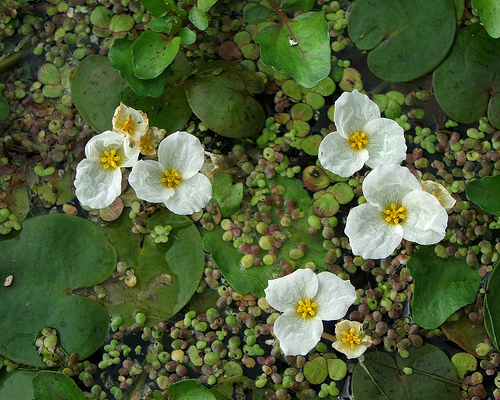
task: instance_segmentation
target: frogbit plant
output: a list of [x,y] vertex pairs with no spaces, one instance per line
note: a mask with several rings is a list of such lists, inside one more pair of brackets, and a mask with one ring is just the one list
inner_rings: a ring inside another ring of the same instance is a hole
[[355,90],[351,92],[344,92],[335,103],[334,121],[337,131],[331,133],[324,138],[319,147],[318,157],[323,167],[332,172],[343,177],[351,176],[365,164],[371,168],[388,163],[398,164],[406,158],[406,147],[403,128],[393,120],[385,118],[380,118],[380,110],[377,104],[364,95]]
[[345,281],[333,273],[323,272],[316,274],[311,269],[298,269],[292,273],[283,277],[269,281],[265,293],[268,303],[277,310],[283,312],[275,321],[273,330],[280,343],[281,348],[285,355],[306,355],[319,341],[323,332],[322,320],[337,320],[343,317],[357,297],[354,286],[349,281]]
[[363,330],[363,324],[357,321],[342,320],[337,323],[335,327],[335,331],[336,341],[332,343],[332,347],[336,350],[346,355],[348,359],[357,358],[361,356],[366,350],[366,349],[372,345],[372,339]]
[[363,194],[367,202],[352,209],[347,218],[345,232],[348,237],[353,253],[367,259],[378,259],[388,257],[397,247],[403,239],[425,245],[436,244],[444,238],[448,220],[448,216],[446,211],[435,196],[423,190],[419,182],[409,170],[396,164],[387,164],[374,168],[365,179],[362,184]]

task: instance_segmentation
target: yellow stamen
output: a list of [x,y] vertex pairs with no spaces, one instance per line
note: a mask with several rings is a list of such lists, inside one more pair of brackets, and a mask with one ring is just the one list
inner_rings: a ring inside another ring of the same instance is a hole
[[401,224],[405,218],[405,207],[400,206],[399,208],[395,203],[392,203],[390,209],[389,208],[384,211],[384,214],[387,215],[385,219],[388,223],[396,225]]
[[359,332],[354,328],[350,328],[349,332],[345,331],[341,332],[341,336],[342,336],[340,339],[344,345],[350,345],[351,349],[354,349],[356,343],[357,344],[361,344],[361,340],[359,337]]
[[130,114],[125,118],[125,121],[118,121],[117,124],[117,128],[125,132],[130,135],[133,135],[134,131],[133,125],[134,121],[134,117]]
[[312,317],[316,314],[316,311],[313,309],[317,307],[317,303],[311,302],[311,299],[307,298],[303,300],[305,301],[299,301],[298,304],[297,309],[297,313],[304,319]]
[[171,188],[175,189],[175,187],[181,183],[182,178],[181,174],[177,172],[175,168],[170,171],[165,169],[164,173],[165,177],[162,178],[161,181],[167,188]]
[[115,169],[119,166],[118,163],[121,159],[121,157],[120,156],[116,154],[116,149],[111,149],[110,151],[106,150],[104,152],[104,156],[100,159],[103,164],[103,168],[106,169],[110,168],[111,169]]
[[354,132],[349,138],[348,140],[352,148],[359,151],[367,147],[368,141],[366,134],[363,132]]

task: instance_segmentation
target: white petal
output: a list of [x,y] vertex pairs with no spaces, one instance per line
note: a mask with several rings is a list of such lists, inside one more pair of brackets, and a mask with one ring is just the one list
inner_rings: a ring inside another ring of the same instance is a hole
[[317,292],[318,288],[318,281],[317,276],[311,269],[298,269],[292,273],[283,277],[271,280],[268,281],[268,286],[265,290],[266,301],[275,309],[282,312],[291,309],[295,312],[299,301],[302,301],[307,298],[313,299]]
[[278,317],[274,324],[273,331],[275,335],[280,341],[280,346],[285,355],[305,355],[314,348],[321,338],[323,330],[323,325],[321,319],[314,317],[309,319],[305,319],[299,316],[294,312],[291,311]]
[[436,197],[424,191],[413,191],[404,198],[402,204],[407,210],[405,221],[403,225],[403,238],[410,241],[425,245],[434,244],[440,241],[444,238],[448,220],[448,215],[445,209],[441,205]]
[[139,154],[140,154],[140,148],[135,146],[130,142],[131,141],[127,138],[126,137],[123,145],[125,156],[126,158],[124,162],[121,166],[124,167],[131,167],[137,163]]
[[369,155],[368,151],[365,149],[359,151],[352,148],[349,144],[348,140],[343,137],[337,132],[332,132],[324,138],[320,144],[318,152],[318,157],[323,167],[328,170],[340,176],[345,177],[353,175],[354,173],[362,168]]
[[390,203],[400,204],[403,198],[410,192],[414,190],[422,191],[421,187],[418,181],[407,168],[394,164],[385,164],[374,168],[365,179],[362,184],[363,195],[370,204],[378,206],[380,209]]
[[197,173],[197,174],[188,179],[182,179],[181,183],[174,190],[174,194],[164,202],[168,209],[178,215],[187,215],[199,211],[207,205],[212,196],[212,188],[209,179],[201,173]]
[[106,131],[102,133],[91,138],[87,143],[85,147],[85,154],[87,158],[96,157],[100,157],[103,149],[105,149],[112,145],[112,148],[123,147],[125,139],[124,136],[120,135],[115,132],[111,131]]
[[125,136],[130,139],[132,143],[138,142],[141,136],[145,134],[149,126],[149,121],[147,116],[143,111],[132,108],[121,103],[115,110],[112,121],[113,130],[118,133]]
[[74,184],[76,190],[75,192],[81,204],[96,209],[100,209],[109,206],[121,193],[121,188],[122,174],[120,168],[112,169],[103,169],[100,160],[92,159],[84,159],[78,165],[76,171],[76,176]]
[[360,93],[356,89],[352,92],[344,92],[335,103],[334,118],[335,125],[338,131],[347,139],[353,132],[363,132],[363,129],[370,120],[380,118],[380,110],[378,106],[365,95]]
[[317,275],[319,285],[314,301],[318,305],[316,316],[323,320],[336,320],[344,317],[348,309],[357,298],[356,292],[354,287],[349,280],[344,281],[343,279],[330,272],[322,272]]
[[198,138],[186,132],[179,132],[172,133],[172,134],[163,139],[159,146],[158,153],[158,160],[165,168],[170,170],[175,168],[182,176],[183,179],[188,179],[195,175],[202,167],[204,160],[204,150]]
[[369,122],[364,126],[364,131],[368,138],[368,143],[366,148],[369,154],[369,158],[365,163],[371,168],[381,165],[391,163],[398,164],[406,159],[406,146],[403,129],[399,124],[392,120],[384,118],[379,118]]
[[401,225],[391,225],[385,221],[381,212],[378,208],[369,204],[362,204],[350,210],[349,214],[346,221],[345,233],[348,237],[352,251],[355,255],[359,255],[365,259],[378,259],[387,257],[393,252],[400,243],[403,237],[403,229]]
[[456,201],[450,194],[444,186],[439,183],[430,180],[426,180],[421,182],[422,189],[427,192],[435,196],[439,201],[443,208],[448,210],[454,207]]
[[174,189],[168,188],[160,181],[164,176],[164,172],[165,168],[158,162],[150,160],[141,160],[134,165],[128,179],[130,184],[135,191],[138,198],[155,203],[162,203],[168,200],[172,196],[174,195]]
[[[363,354],[366,350],[372,343],[372,339],[368,336],[364,334],[361,329],[363,324],[355,321],[344,320],[336,324],[335,333],[338,339],[331,344],[336,350],[346,355],[348,359],[357,358]],[[341,332],[350,332],[350,328],[355,328],[359,335],[362,342],[358,344],[354,344],[354,349],[349,343],[345,343],[340,340]]]

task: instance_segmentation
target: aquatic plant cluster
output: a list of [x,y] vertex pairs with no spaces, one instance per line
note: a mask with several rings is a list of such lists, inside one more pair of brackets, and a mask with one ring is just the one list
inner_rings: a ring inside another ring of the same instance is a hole
[[0,6],[0,227],[1,278],[0,385],[0,398],[142,399],[185,398],[232,399],[402,399],[425,398],[472,399],[500,398],[499,285],[500,123],[496,98],[500,21],[492,16],[493,1],[419,0],[412,12],[404,1],[222,0],[50,0],[43,2],[9,0]]

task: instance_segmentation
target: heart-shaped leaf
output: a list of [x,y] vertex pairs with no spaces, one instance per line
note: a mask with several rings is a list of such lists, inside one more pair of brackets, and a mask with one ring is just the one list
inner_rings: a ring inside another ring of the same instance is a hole
[[350,37],[360,50],[371,50],[368,56],[368,65],[371,71],[381,79],[399,82],[412,80],[424,75],[438,66],[445,57],[453,43],[456,27],[456,17],[455,8],[451,0],[417,0],[409,2],[403,2],[399,0],[386,0],[381,2],[377,0],[357,0],[354,4],[350,14],[348,28]]
[[88,357],[100,347],[107,336],[109,321],[108,312],[98,303],[88,298],[73,294],[72,290],[93,286],[107,279],[116,268],[116,252],[97,226],[81,218],[63,214],[48,214],[26,220],[20,233],[14,239],[0,241],[0,276],[13,276],[12,284],[8,287],[0,286],[0,313],[3,317],[0,335],[0,345],[3,355],[17,362],[40,367],[45,366],[33,345],[41,330],[46,327],[57,329],[61,345],[67,354],[78,353],[81,359]]
[[324,11],[304,13],[293,19],[283,19],[280,24],[266,27],[255,37],[255,42],[259,44],[261,49],[261,59],[264,64],[288,75],[304,87],[312,88],[329,75],[331,69],[330,54],[331,55],[329,30]]
[[500,216],[500,174],[492,177],[486,177],[468,182],[466,186],[466,193],[470,200],[487,212],[493,215]]
[[50,371],[40,371],[33,379],[32,383],[34,395],[34,400],[60,399],[69,400],[85,400],[86,398],[82,391],[78,387],[74,381],[68,376],[62,373]]

